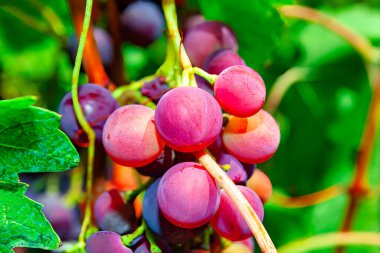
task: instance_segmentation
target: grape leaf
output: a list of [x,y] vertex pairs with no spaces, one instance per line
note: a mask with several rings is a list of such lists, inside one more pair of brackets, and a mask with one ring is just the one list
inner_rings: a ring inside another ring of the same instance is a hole
[[280,38],[283,25],[282,21],[278,13],[272,5],[266,0],[257,0],[253,1],[239,0],[229,1],[231,0],[198,0],[199,7],[203,15],[208,19],[218,20],[224,22],[232,28],[236,35],[239,43],[239,53],[249,65],[256,68],[262,66],[265,62],[271,58],[272,52]]
[[16,183],[0,181],[0,252],[12,252],[11,249],[15,247],[27,247],[47,249],[54,249],[60,246],[60,240],[58,236],[54,231],[42,212],[42,205],[24,196],[24,194],[27,189],[27,185],[23,183]]
[[0,101],[0,179],[5,180],[11,180],[15,178],[15,173],[30,172],[56,172],[63,171],[78,165],[79,161],[79,155],[65,134],[58,129],[60,122],[60,115],[42,108],[33,107],[32,105],[36,100],[32,97],[26,97],[10,100]]

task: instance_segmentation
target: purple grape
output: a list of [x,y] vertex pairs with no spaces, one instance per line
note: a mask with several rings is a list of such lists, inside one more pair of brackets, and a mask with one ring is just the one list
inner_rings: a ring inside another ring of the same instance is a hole
[[205,18],[201,15],[199,14],[195,14],[197,15],[193,15],[187,18],[184,25],[184,31],[186,32],[192,28],[204,22],[205,22]]
[[138,1],[129,5],[123,12],[121,16],[121,22],[123,30],[123,34],[126,40],[131,42],[134,44],[145,47],[151,43],[163,32],[164,26],[164,18],[162,13],[159,7],[153,3],[145,1]]
[[173,165],[173,161],[174,151],[168,147],[165,147],[163,151],[157,159],[151,163],[142,167],[137,167],[136,170],[142,175],[153,177],[157,177],[161,176]]
[[[102,62],[105,65],[109,65],[112,63],[114,56],[113,44],[112,39],[108,33],[103,29],[98,27],[94,27],[93,29],[93,33]],[[67,45],[71,62],[74,63],[77,52],[78,44],[78,40],[75,34],[74,34],[69,37],[68,41],[68,45]]]
[[132,203],[125,203],[123,199],[118,190],[114,189],[107,192],[102,193],[96,200],[94,204],[94,211],[93,209],[95,219],[98,226],[101,230],[105,230],[115,232],[121,235],[130,232],[132,232],[135,227],[136,219],[134,207]]
[[159,208],[157,197],[157,191],[161,178],[159,178],[147,189],[144,196],[143,205],[143,211],[142,215],[148,226],[151,230],[163,240],[173,243],[181,243],[188,241],[199,234],[204,230],[204,226],[198,228],[190,229],[183,228],[176,226],[167,220],[162,214]]
[[71,239],[73,227],[75,224],[75,216],[72,209],[68,208],[69,207],[64,206],[64,200],[62,196],[55,194],[43,194],[36,197],[37,201],[44,205],[44,207],[42,210],[46,217],[48,219],[56,233],[60,236],[61,239],[66,240]]
[[220,191],[217,183],[208,173],[202,165],[191,162],[186,162],[175,165],[165,173],[160,182],[157,193],[158,204],[163,215],[171,222],[177,226],[185,228],[194,228],[199,227],[205,224],[211,219],[219,205]]
[[[211,220],[210,223],[214,230],[220,235],[230,240],[234,241],[243,240],[253,236],[248,226],[243,217],[240,213],[237,208],[229,197],[224,190],[221,190],[221,197],[220,204],[219,208],[216,213]],[[248,201],[256,213],[259,219],[262,221],[264,216],[264,211],[262,203],[260,199],[255,192],[247,187],[243,186],[237,186],[241,192]]]
[[195,77],[198,88],[200,88],[206,91],[213,96],[214,92],[213,94],[213,89],[211,85],[203,78],[197,75],[195,75]]
[[247,174],[243,166],[236,158],[229,154],[225,153],[221,153],[218,157],[217,160],[218,164],[222,165],[221,166],[225,165],[229,165],[230,167],[228,171],[227,170],[227,174],[235,184],[245,184],[247,180]]
[[204,70],[211,74],[215,74],[218,75],[224,70],[229,67],[237,65],[245,65],[245,63],[243,59],[236,53],[236,51],[229,49],[221,49],[212,54],[207,58],[203,67]]
[[124,246],[121,240],[120,235],[114,232],[108,231],[101,231],[91,235],[87,240],[86,243],[86,252],[89,253],[132,253],[134,252],[130,249]]
[[186,33],[184,40],[184,45],[190,59],[194,66],[202,67],[207,57],[213,53],[217,50],[222,48],[231,49],[237,52],[238,45],[234,34],[231,29],[222,23],[217,21],[206,21],[195,26]]
[[151,81],[147,82],[146,81],[141,89],[141,94],[149,98],[157,104],[160,99],[166,92],[170,90],[169,86],[166,84],[165,77],[157,77]]
[[158,132],[167,145],[175,150],[183,152],[192,152],[204,149],[214,141],[220,133],[222,126],[222,115],[220,107],[214,98],[202,89],[191,87],[180,87],[171,90],[164,95],[158,103],[155,115],[155,124]]
[[[81,86],[80,85],[78,91],[79,97],[79,101],[86,119],[94,130],[96,134],[97,140],[101,140],[103,128],[106,120],[111,113],[118,108],[118,104],[109,91],[101,86],[89,83]],[[73,107],[71,91],[63,97],[63,98],[59,106],[58,112],[62,115],[61,124],[62,129],[69,137],[73,142],[79,146],[84,147],[88,147],[88,139],[82,128],[80,126],[76,118]]]

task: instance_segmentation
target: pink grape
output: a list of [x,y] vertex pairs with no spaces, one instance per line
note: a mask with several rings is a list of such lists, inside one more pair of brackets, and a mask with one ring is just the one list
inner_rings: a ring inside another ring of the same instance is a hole
[[[243,217],[240,213],[237,208],[229,197],[224,190],[221,190],[221,196],[220,205],[218,210],[211,220],[210,223],[214,230],[220,235],[230,240],[234,241],[243,240],[253,236],[248,226]],[[238,188],[244,196],[248,201],[256,213],[259,219],[262,221],[264,216],[264,211],[263,206],[259,198],[256,193],[247,187],[238,185]]]
[[128,105],[119,108],[110,115],[105,124],[103,132],[103,144],[107,153],[114,162],[124,166],[138,167],[146,165],[152,162],[158,158],[164,149],[164,143],[156,132],[156,128],[153,123],[154,111],[146,106],[140,105]]
[[234,34],[231,29],[224,24],[220,22],[216,21],[205,21],[193,27],[185,34],[184,43],[185,49],[188,54],[190,59],[194,66],[202,67],[207,57],[217,50],[223,48],[228,48],[237,51],[238,45]]
[[217,100],[221,107],[227,112],[238,117],[250,117],[259,111],[262,107],[265,101],[266,89],[264,82],[258,73],[248,67],[241,65],[236,65],[227,68],[220,73],[214,85],[214,93]]
[[207,92],[201,89],[192,87],[181,87],[170,90],[162,97],[157,105],[155,116],[155,124],[160,135],[167,145],[176,150],[182,152],[193,152],[201,150],[205,148],[215,141],[221,130],[222,126],[222,112],[216,100]]
[[243,162],[252,164],[261,163],[271,158],[276,151],[280,142],[280,131],[277,123],[271,115],[264,110],[260,110],[257,114],[248,118],[231,117],[223,132],[223,144],[227,151],[239,160]]
[[108,231],[101,231],[93,234],[87,239],[86,244],[86,252],[89,253],[132,253],[134,252],[130,249],[124,246],[119,235],[117,233]]
[[229,67],[237,65],[245,65],[245,63],[243,59],[233,50],[229,49],[221,49],[212,54],[207,58],[203,67],[204,70],[209,73],[218,75],[224,70]]
[[219,206],[220,198],[220,191],[217,183],[208,173],[203,166],[197,163],[190,162],[186,162],[175,165],[165,173],[160,182],[158,187],[157,196],[159,206],[162,213],[170,222],[177,226],[185,228],[195,228],[206,224],[212,217]]

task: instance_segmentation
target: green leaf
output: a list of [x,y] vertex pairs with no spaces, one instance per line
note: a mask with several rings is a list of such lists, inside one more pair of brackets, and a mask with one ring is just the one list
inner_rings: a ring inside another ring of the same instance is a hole
[[26,97],[10,100],[0,101],[0,178],[10,180],[16,173],[29,172],[56,172],[68,170],[69,168],[77,166],[79,162],[79,156],[77,152],[66,135],[58,129],[60,122],[60,115],[42,108],[33,107],[32,105],[36,100],[31,97]]
[[27,189],[27,185],[22,183],[13,183],[0,181],[0,248],[1,252],[11,252],[10,250],[15,247],[26,247],[46,249],[53,249],[58,248],[60,244],[60,240],[58,236],[54,231],[42,212],[42,205],[24,196],[24,194]]
[[272,52],[279,40],[283,26],[282,20],[274,7],[266,0],[257,0],[253,1],[241,0],[236,0],[232,1],[228,0],[197,0],[201,11],[206,18],[216,20],[222,21],[230,26],[236,34],[239,44],[239,52],[249,66],[258,67],[263,65],[267,60],[271,59]]

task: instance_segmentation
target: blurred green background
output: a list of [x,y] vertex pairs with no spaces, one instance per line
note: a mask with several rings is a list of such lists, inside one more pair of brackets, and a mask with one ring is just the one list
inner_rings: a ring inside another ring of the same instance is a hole
[[[278,152],[271,160],[259,167],[268,174],[273,184],[276,195],[265,207],[264,223],[275,244],[279,246],[298,239],[340,230],[346,213],[349,199],[345,193],[320,204],[301,208],[288,208],[279,204],[278,195],[299,196],[320,191],[334,185],[348,187],[353,179],[357,154],[365,126],[370,103],[373,94],[366,67],[362,58],[347,42],[327,29],[312,23],[284,17],[274,8],[286,4],[300,4],[309,6],[328,14],[352,29],[376,46],[380,46],[380,1],[330,0],[295,1],[287,0],[205,0],[189,1],[177,10],[182,24],[191,14],[201,13],[208,19],[222,20],[232,27],[239,40],[239,52],[248,64],[263,76],[269,93],[280,76],[290,72],[295,81],[284,95],[274,115],[280,125],[282,137]],[[70,88],[72,67],[67,50],[68,38],[74,31],[67,3],[63,0],[0,0],[0,99],[6,99],[27,95],[35,95],[39,97],[38,105],[56,111],[61,98]],[[374,137],[374,145],[368,169],[368,177],[371,193],[359,201],[351,229],[355,231],[369,231],[380,232],[380,131],[378,127]],[[128,44],[122,44],[125,71],[131,80],[136,80],[155,72],[165,58],[165,38],[161,37],[146,49]],[[345,252],[380,252],[380,248],[361,246],[351,247]],[[95,24],[107,30],[107,18],[102,12]],[[86,75],[82,73],[80,83],[86,83]],[[332,248],[312,252],[335,252]],[[99,0],[100,10],[105,3]]]

